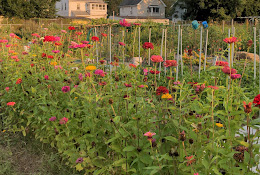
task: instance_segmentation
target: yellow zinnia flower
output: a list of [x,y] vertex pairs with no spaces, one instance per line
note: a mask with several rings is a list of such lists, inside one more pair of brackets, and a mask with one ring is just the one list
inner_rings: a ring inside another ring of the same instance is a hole
[[219,123],[216,123],[216,126],[221,127],[223,127],[223,124]]
[[173,96],[168,93],[164,94],[163,94],[161,98],[164,99],[168,99],[173,98],[171,97]]
[[53,61],[55,62],[50,62],[50,65],[56,66],[57,64],[57,62]]
[[86,70],[91,71],[95,70],[96,68],[96,66],[88,66],[87,65]]

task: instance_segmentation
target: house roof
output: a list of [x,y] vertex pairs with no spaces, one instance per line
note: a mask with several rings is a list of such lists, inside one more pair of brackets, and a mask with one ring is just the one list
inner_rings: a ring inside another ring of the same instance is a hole
[[123,2],[121,2],[120,6],[125,6],[132,5],[136,5],[142,1],[143,0],[123,0]]
[[71,2],[84,2],[93,3],[97,2],[100,3],[104,3],[104,1],[102,0],[68,0]]
[[[141,1],[144,1],[142,0],[123,0],[119,6],[131,6],[139,4]],[[166,7],[165,3],[161,0],[160,0],[165,7]]]

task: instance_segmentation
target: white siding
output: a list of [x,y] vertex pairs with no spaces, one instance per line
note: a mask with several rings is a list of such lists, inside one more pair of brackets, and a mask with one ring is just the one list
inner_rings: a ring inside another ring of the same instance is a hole
[[[56,6],[57,12],[56,14],[60,16],[69,16],[69,0],[62,0],[58,2],[56,2]],[[65,3],[66,5],[66,11],[65,8]]]
[[[124,16],[143,17],[152,17],[161,18],[165,18],[165,7],[163,3],[159,0],[143,0],[138,4],[134,6],[126,6],[120,7],[120,16]],[[149,7],[152,7],[159,8],[159,12],[157,13],[155,13],[149,12]]]

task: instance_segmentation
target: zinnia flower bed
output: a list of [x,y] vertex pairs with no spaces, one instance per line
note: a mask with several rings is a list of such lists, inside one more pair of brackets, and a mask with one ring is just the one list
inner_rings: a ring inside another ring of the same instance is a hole
[[[259,146],[258,142],[259,132],[248,132],[258,128],[259,121],[258,117],[260,101],[257,86],[251,87],[252,92],[245,88],[251,86],[245,83],[252,80],[246,77],[242,82],[243,65],[230,68],[226,62],[218,62],[200,75],[204,78],[199,79],[197,73],[190,75],[189,68],[185,67],[184,76],[178,80],[174,80],[175,73],[171,69],[177,66],[177,62],[173,60],[164,61],[163,57],[156,55],[151,56],[151,66],[139,66],[123,64],[116,59],[111,63],[100,58],[96,61],[95,50],[92,46],[101,47],[102,41],[97,36],[93,36],[86,44],[78,44],[80,35],[75,33],[75,28],[70,26],[65,34],[57,32],[57,36],[46,35],[42,41],[38,36],[28,53],[24,54],[23,42],[16,37],[8,38],[8,43],[2,43],[1,52],[0,74],[1,86],[1,109],[3,128],[9,132],[21,132],[25,135],[31,135],[43,142],[57,149],[61,156],[74,168],[84,174],[176,174],[181,175],[192,174],[257,174],[253,168],[259,164]],[[146,44],[144,48],[153,48],[152,44]],[[126,21],[122,21],[120,25],[129,26]],[[73,58],[77,58],[82,62],[76,63]],[[94,60],[86,63],[86,59]],[[108,37],[103,32],[102,37]],[[5,45],[11,43],[11,48]],[[247,69],[249,75],[253,72]],[[58,40],[62,44],[55,44]],[[161,63],[162,69],[158,71]],[[17,58],[11,58],[17,54]]]

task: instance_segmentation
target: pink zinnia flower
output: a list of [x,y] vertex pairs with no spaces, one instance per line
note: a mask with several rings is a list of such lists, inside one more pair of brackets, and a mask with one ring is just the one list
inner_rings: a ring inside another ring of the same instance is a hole
[[70,87],[69,86],[66,86],[62,87],[62,92],[65,93],[69,92],[70,91]]
[[132,87],[131,83],[128,84],[126,83],[123,84],[127,87]]
[[146,86],[142,85],[137,86],[140,88],[144,88]]
[[122,42],[118,42],[119,45],[123,46],[127,45],[126,44]]
[[179,81],[177,81],[173,83],[175,84],[173,85],[178,85],[182,83]]
[[38,38],[40,38],[40,35],[37,33],[33,33],[32,36],[34,36]]
[[85,44],[89,44],[89,41],[81,41],[81,43]]
[[216,86],[210,86],[212,85],[209,86],[207,87],[215,90],[217,90],[220,89]]
[[60,53],[60,50],[52,50],[53,53]]
[[228,38],[224,38],[226,39],[222,40],[228,44],[234,43],[238,41],[236,37],[232,37]]
[[149,131],[150,132],[147,132],[143,135],[148,137],[149,138],[147,139],[152,141],[152,137],[155,135],[157,134],[155,133],[153,133]]
[[223,73],[228,74],[236,74],[237,73],[236,69],[231,68],[231,71],[230,68],[231,67],[225,66],[222,70]]
[[151,57],[151,61],[153,62],[160,63],[158,62],[163,62],[163,58],[159,55],[152,55]]
[[231,79],[236,79],[241,78],[241,75],[239,74],[232,74],[231,77]]
[[79,79],[79,80],[83,81],[83,76],[81,72],[78,77]]
[[94,74],[98,75],[103,76],[105,75],[104,71],[100,69],[96,69],[98,70],[95,70]]
[[57,119],[54,115],[53,117],[51,117],[50,116],[49,121],[55,121]]
[[4,89],[8,92],[10,88],[8,87],[7,87]]
[[147,69],[143,69],[143,72],[146,77],[148,74],[148,70]]
[[62,33],[67,33],[67,31],[65,30],[61,30]]
[[58,66],[54,66],[54,69],[63,69],[61,65],[56,65]]
[[229,65],[229,63],[224,61],[216,61],[216,66],[224,66],[224,67]]
[[46,75],[44,76],[45,80],[49,80],[49,79],[48,75]]
[[81,157],[77,159],[76,162],[77,163],[82,163],[83,162],[83,158]]
[[124,19],[122,20],[120,20],[119,24],[124,27],[130,27],[131,25],[131,23],[129,23]]
[[62,124],[66,124],[68,122],[68,118],[64,117],[62,119],[61,118],[59,123],[62,125]]

